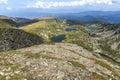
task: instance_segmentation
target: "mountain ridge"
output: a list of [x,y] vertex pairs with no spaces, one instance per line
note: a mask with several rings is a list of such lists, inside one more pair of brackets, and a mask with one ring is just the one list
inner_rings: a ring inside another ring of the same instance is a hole
[[95,22],[81,23],[78,21],[61,19],[57,18],[50,17],[47,17],[43,18],[39,18],[31,19],[34,21],[30,22],[23,22],[19,28],[15,27],[2,27],[0,24],[0,51],[1,49],[0,56],[0,68],[0,79],[3,80],[9,79],[12,80],[45,80],[62,80],[66,79],[75,80],[108,80],[119,80],[120,76],[120,56],[119,52],[120,48],[120,43],[119,45],[120,37],[120,24],[114,24],[103,22],[99,22],[101,21]]

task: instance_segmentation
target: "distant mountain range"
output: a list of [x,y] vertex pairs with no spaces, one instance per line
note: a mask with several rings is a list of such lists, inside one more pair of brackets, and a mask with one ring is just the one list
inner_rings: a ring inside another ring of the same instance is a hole
[[69,13],[65,14],[59,15],[56,17],[63,19],[76,20],[80,21],[81,22],[94,22],[98,21],[103,22],[116,23],[120,23],[120,11],[103,11],[105,12],[101,11],[89,11],[87,12],[75,13],[71,13],[67,14]]
[[[84,12],[74,13],[75,12],[71,13],[50,13],[46,12],[45,14],[45,12],[35,13],[30,13],[26,15],[26,12],[25,14],[21,14],[22,16],[23,17],[32,18],[36,18],[40,17],[38,18],[45,17],[56,17],[60,19],[74,20],[78,21],[82,23],[85,22],[85,23],[88,22],[101,22],[116,23],[120,23],[120,11],[86,11],[88,12]],[[11,19],[16,21],[19,22],[24,22],[28,21],[29,23],[30,19],[22,18],[14,17],[10,17]]]

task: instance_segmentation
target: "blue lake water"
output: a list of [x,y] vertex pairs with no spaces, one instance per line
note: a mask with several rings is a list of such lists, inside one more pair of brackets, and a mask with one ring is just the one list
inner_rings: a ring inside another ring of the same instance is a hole
[[74,28],[66,28],[66,31],[70,32],[73,31],[78,31],[78,29]]
[[65,38],[66,40],[66,35],[62,34],[62,35],[55,36],[51,38],[51,41],[56,42],[62,42]]
[[112,60],[113,61],[120,64],[120,62],[117,61],[111,57],[108,56],[103,53],[98,53],[101,55],[99,56],[105,57]]
[[16,28],[20,28],[21,26],[20,25],[16,25]]

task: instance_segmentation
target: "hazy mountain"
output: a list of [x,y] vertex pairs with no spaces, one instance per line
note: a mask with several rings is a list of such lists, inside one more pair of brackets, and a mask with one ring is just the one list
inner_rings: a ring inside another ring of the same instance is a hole
[[120,23],[120,19],[119,21],[120,15],[119,16],[120,12],[118,11],[113,11],[115,12],[109,11],[104,11],[106,12],[100,11],[89,11],[91,12],[87,12],[75,13],[70,13],[58,15],[58,18],[65,19],[73,20],[77,20],[81,22],[94,22],[99,21],[113,23]]
[[12,17],[11,17],[0,15],[0,21],[1,25],[0,23],[1,27],[17,27],[18,28],[24,25],[25,25],[39,21],[36,19],[32,19],[26,18]]
[[[37,12],[29,13],[25,12],[24,14],[17,14],[28,18],[36,18],[41,17],[39,18],[44,17],[56,17],[61,19],[76,20],[80,21],[81,23],[84,22],[94,22],[99,21],[113,23],[120,23],[120,19],[119,21],[120,15],[119,16],[120,12],[120,11],[89,11],[85,12],[81,12],[77,13],[78,12],[74,13],[56,13],[58,12],[54,13],[42,12]],[[30,21],[30,19],[23,18],[19,18],[15,17],[12,19],[15,20],[19,22]]]
[[7,19],[12,20],[17,23],[21,23],[28,22],[32,19],[25,18],[13,17],[11,17],[0,15],[0,19]]
[[[59,13],[55,12],[56,13],[52,12],[43,12],[45,11],[41,12],[43,11],[39,12],[31,12],[27,11],[22,14],[23,13],[16,13],[16,15],[23,17],[31,18],[46,17],[57,17],[61,19],[77,20],[79,20],[81,22],[90,22],[99,21],[103,21],[113,23],[120,23],[120,19],[119,21],[120,15],[119,16],[120,12],[120,11],[93,11],[79,12],[68,13],[70,12],[63,13]],[[14,13],[13,17],[15,15]]]

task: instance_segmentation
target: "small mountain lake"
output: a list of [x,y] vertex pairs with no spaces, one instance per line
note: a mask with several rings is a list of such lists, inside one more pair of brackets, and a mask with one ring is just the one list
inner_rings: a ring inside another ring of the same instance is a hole
[[62,42],[65,38],[66,40],[66,35],[62,34],[63,35],[53,36],[51,39],[50,37],[51,41],[56,42]]
[[21,26],[17,24],[16,27],[16,28],[20,28]]
[[73,31],[78,31],[78,29],[76,28],[66,28],[66,31],[70,32]]
[[100,56],[110,59],[115,62],[119,64],[120,64],[120,62],[117,61],[111,57],[108,56],[103,53],[98,53]]

